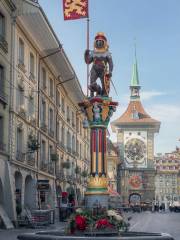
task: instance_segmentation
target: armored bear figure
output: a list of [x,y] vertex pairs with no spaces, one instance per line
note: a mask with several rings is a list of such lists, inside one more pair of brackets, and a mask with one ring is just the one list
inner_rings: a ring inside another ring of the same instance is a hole
[[[106,37],[103,33],[99,32],[96,36],[95,38],[94,45],[94,51],[88,50],[85,51],[85,62],[88,64],[93,63],[90,73],[90,84],[89,88],[91,93],[91,97],[93,97],[95,92],[99,95],[103,96],[107,96],[109,95],[110,85],[110,79],[112,75],[113,67],[113,63],[112,59],[111,54],[108,50],[109,46],[108,46]],[[101,81],[101,86],[96,82],[99,77]]]

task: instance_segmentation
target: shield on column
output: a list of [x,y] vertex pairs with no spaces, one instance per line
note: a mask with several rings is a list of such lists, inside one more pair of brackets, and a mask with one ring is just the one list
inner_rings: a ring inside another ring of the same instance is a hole
[[104,76],[104,95],[108,95],[107,96],[109,95],[110,87],[110,77],[108,73],[105,73]]

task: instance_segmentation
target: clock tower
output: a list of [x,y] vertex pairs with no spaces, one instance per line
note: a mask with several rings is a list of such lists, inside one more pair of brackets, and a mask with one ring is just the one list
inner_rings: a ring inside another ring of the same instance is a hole
[[116,120],[111,124],[113,130],[117,135],[117,142],[119,146],[120,154],[120,159],[122,163],[118,169],[119,182],[118,183],[118,190],[119,190],[124,202],[132,204],[147,202],[151,202],[154,198],[155,194],[155,188],[154,179],[155,175],[154,160],[154,134],[159,132],[160,126],[160,122],[152,118],[144,109],[140,99],[140,89],[138,73],[137,60],[135,56],[135,62],[133,66],[133,71],[130,88],[131,93],[130,100],[129,104],[125,112]]

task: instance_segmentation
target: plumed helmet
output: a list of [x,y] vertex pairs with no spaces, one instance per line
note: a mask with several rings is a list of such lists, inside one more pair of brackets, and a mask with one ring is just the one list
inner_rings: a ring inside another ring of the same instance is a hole
[[105,36],[103,32],[98,32],[95,37],[94,46],[94,50],[97,52],[104,52],[108,50],[107,38]]

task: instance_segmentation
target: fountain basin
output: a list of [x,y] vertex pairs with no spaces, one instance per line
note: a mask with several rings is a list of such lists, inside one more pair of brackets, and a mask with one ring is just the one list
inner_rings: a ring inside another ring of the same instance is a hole
[[20,240],[72,240],[96,240],[94,239],[103,240],[161,240],[159,239],[173,240],[174,238],[168,234],[164,233],[157,233],[137,232],[122,232],[119,236],[117,232],[97,232],[85,232],[80,235],[65,235],[63,231],[40,231],[42,232],[32,233],[28,233],[22,234],[17,237]]

